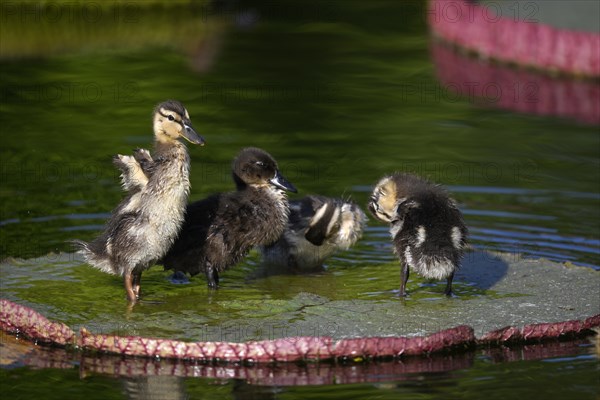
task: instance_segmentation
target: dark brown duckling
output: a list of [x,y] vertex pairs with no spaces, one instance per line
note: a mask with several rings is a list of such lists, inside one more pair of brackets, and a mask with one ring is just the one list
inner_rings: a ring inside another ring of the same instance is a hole
[[364,213],[355,203],[338,199],[315,195],[311,195],[290,202],[290,213],[287,226],[281,237],[273,244],[261,247],[261,251],[264,263],[270,266],[302,271],[314,270],[320,267],[327,258],[339,251],[348,249],[356,243],[361,236],[367,219]]
[[104,231],[101,235],[91,242],[75,241],[86,262],[104,272],[123,276],[129,302],[135,302],[140,293],[141,273],[163,257],[174,241],[183,221],[190,185],[189,178],[190,162],[186,146],[177,139],[184,138],[194,144],[203,144],[204,140],[193,129],[188,112],[180,102],[170,100],[159,104],[154,111],[153,123],[155,138],[155,147],[152,155],[144,150],[136,151],[134,157],[117,155],[113,161],[122,171],[123,187],[128,191],[128,195],[113,211]]
[[272,243],[279,238],[285,228],[289,211],[286,191],[296,192],[296,188],[280,174],[276,161],[266,152],[257,148],[245,148],[236,156],[232,167],[234,180],[238,190],[234,192],[216,194],[188,205],[184,224],[176,241],[162,261],[165,268],[188,273],[192,276],[202,272],[206,275],[208,286],[212,288],[218,287],[219,273],[241,261],[253,247]]
[[372,214],[381,221],[389,223],[395,251],[402,263],[400,295],[406,296],[406,285],[409,275],[409,267],[425,278],[432,279],[447,279],[445,294],[449,296],[452,294],[452,280],[459,266],[465,248],[468,231],[464,223],[462,215],[454,201],[443,188],[414,175],[405,173],[395,173],[380,180],[373,191],[368,206]]

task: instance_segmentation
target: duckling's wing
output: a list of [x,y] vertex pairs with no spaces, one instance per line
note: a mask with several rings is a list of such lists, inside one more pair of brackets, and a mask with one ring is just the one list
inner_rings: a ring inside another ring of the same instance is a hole
[[321,196],[308,196],[304,204],[303,211],[306,214],[310,213],[308,227],[305,232],[305,238],[311,243],[317,246],[321,246],[327,238],[334,234],[334,229],[337,224],[340,213],[340,210],[335,199],[326,198]]
[[123,189],[131,192],[140,190],[144,188],[148,182],[149,177],[145,173],[140,164],[133,156],[125,156],[120,154],[113,157],[113,164],[121,170],[121,181]]
[[149,151],[145,149],[138,148],[134,150],[133,157],[138,163],[142,170],[148,178],[152,175],[154,164],[155,162],[152,157]]

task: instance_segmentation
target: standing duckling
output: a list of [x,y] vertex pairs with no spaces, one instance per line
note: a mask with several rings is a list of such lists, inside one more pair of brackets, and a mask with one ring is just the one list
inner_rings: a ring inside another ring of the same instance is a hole
[[354,203],[312,194],[301,199],[290,202],[290,214],[286,228],[279,240],[272,244],[261,248],[263,259],[266,264],[279,267],[285,267],[295,270],[313,270],[322,266],[324,260],[340,250],[346,250],[356,243],[361,236],[367,219],[362,210]]
[[235,192],[216,194],[188,206],[185,221],[178,238],[163,260],[164,268],[188,273],[193,276],[201,272],[205,273],[209,287],[216,288],[219,282],[219,273],[239,262],[254,246],[270,244],[279,238],[285,228],[289,211],[286,191],[296,192],[296,188],[280,174],[276,161],[266,152],[257,148],[244,148],[233,161],[233,177],[237,187]]
[[444,189],[412,174],[396,173],[380,180],[372,193],[368,207],[372,214],[379,220],[389,223],[395,251],[402,263],[400,291],[400,296],[406,296],[406,285],[409,275],[409,267],[424,277],[430,279],[447,279],[445,294],[449,296],[452,294],[452,280],[457,270],[465,248],[468,233],[461,214],[455,202]]
[[204,141],[193,129],[188,112],[180,102],[170,100],[160,104],[154,109],[153,123],[155,142],[154,152],[151,156],[147,150],[137,150],[133,157],[119,155],[115,157],[114,162],[122,171],[122,181],[124,189],[128,191],[128,196],[114,209],[103,233],[90,243],[75,241],[86,262],[104,272],[123,276],[128,299],[132,304],[139,297],[141,274],[165,254],[174,241],[183,221],[190,185],[189,179],[190,161],[185,145],[177,139],[184,138],[194,144],[202,145]]

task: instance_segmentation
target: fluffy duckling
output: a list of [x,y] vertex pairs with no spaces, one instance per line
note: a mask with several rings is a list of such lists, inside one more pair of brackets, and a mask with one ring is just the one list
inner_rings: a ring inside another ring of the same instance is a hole
[[153,124],[155,139],[155,146],[152,156],[147,150],[137,150],[133,157],[119,155],[114,158],[115,164],[121,169],[123,186],[129,194],[113,211],[103,233],[90,243],[75,241],[86,262],[104,272],[123,276],[128,299],[132,303],[136,301],[140,293],[141,273],[163,257],[174,241],[183,221],[190,185],[189,179],[190,161],[185,145],[177,139],[184,138],[194,144],[203,144],[204,140],[197,134],[192,126],[188,112],[180,102],[170,100],[160,104],[154,109]]
[[356,243],[361,236],[367,219],[364,213],[356,204],[337,199],[314,195],[310,195],[298,200],[290,202],[290,213],[286,229],[281,237],[273,244],[261,247],[261,253],[266,264],[280,267],[285,266],[293,270],[311,270],[321,267],[326,258],[341,250],[346,250]]
[[188,206],[185,221],[178,238],[163,260],[164,268],[188,273],[193,276],[201,272],[205,273],[209,287],[216,288],[219,282],[219,273],[240,261],[253,247],[272,243],[282,234],[287,222],[289,210],[287,197],[285,191],[296,192],[296,188],[280,174],[276,161],[266,152],[257,148],[244,148],[233,161],[233,177],[237,187],[235,192],[216,194]]
[[409,275],[409,267],[424,277],[430,279],[447,279],[445,294],[449,296],[452,294],[452,281],[466,247],[467,229],[463,221],[462,215],[455,202],[444,189],[412,174],[396,173],[379,180],[372,194],[368,206],[372,214],[381,221],[389,223],[395,251],[402,263],[400,291],[401,297],[406,295],[406,285]]

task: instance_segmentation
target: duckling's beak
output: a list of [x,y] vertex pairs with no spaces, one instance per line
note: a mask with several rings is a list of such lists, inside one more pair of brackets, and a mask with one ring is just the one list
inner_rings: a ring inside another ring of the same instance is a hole
[[377,202],[377,197],[376,199],[375,195],[372,195],[369,200],[369,201],[367,205],[370,212],[375,216],[377,216],[378,211]]
[[194,144],[204,145],[205,144],[205,140],[196,132],[189,121],[183,121],[182,123],[184,130],[183,128],[182,136],[191,143]]
[[297,193],[297,189],[277,170],[274,177],[269,180],[270,183],[275,186],[283,190],[286,190],[295,193]]

